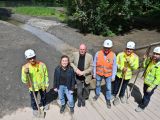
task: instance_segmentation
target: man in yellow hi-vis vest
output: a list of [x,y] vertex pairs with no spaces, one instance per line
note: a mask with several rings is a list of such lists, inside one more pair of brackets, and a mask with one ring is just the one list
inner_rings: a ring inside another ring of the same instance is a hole
[[146,68],[146,71],[144,75],[144,84],[143,91],[144,95],[142,99],[142,101],[139,105],[138,108],[134,109],[137,111],[135,112],[140,112],[144,110],[148,105],[150,101],[150,99],[151,97],[158,85],[160,85],[160,47],[155,47],[157,48],[154,48],[152,57],[150,58],[151,57],[147,58],[146,55],[143,63],[143,67]]
[[[46,103],[46,89],[47,89],[49,85],[48,81],[49,83],[48,74],[47,68],[46,66],[43,62],[36,60],[36,55],[34,50],[30,49],[27,50],[26,50],[24,54],[25,54],[25,59],[26,57],[27,62],[26,64],[22,66],[22,71],[21,78],[23,83],[26,84],[26,85],[29,89],[31,100],[31,104],[33,111],[33,115],[35,115],[35,117],[38,113],[38,109],[36,105],[35,99],[34,99],[32,86],[33,86],[35,93],[36,97],[39,91],[41,98],[41,103],[46,111],[47,109],[48,111],[48,105]],[[32,81],[32,84],[29,80],[27,76],[27,73],[29,73]]]
[[120,83],[122,82],[122,78],[123,80],[122,88],[121,88],[119,96],[122,103],[125,103],[125,99],[124,94],[125,96],[125,91],[127,87],[129,81],[132,77],[132,71],[137,69],[139,66],[139,58],[134,52],[135,47],[135,43],[133,41],[129,41],[128,43],[127,41],[127,45],[126,48],[124,52],[120,52],[117,56],[117,64],[118,68],[115,81],[114,85],[113,96],[116,96],[118,92],[120,85]]

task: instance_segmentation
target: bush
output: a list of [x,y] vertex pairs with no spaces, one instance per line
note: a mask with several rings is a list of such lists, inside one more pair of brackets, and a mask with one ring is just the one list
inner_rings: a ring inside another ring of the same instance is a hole
[[81,32],[90,32],[99,35],[99,34],[113,36],[113,35],[122,33],[129,30],[134,22],[134,18],[136,17],[149,15],[149,17],[153,16],[158,17],[160,16],[160,1],[150,0],[145,0],[141,1],[137,0],[118,0],[120,1],[114,0],[67,0],[66,7],[67,5],[68,14],[73,16],[72,22],[75,21],[75,26],[80,29]]

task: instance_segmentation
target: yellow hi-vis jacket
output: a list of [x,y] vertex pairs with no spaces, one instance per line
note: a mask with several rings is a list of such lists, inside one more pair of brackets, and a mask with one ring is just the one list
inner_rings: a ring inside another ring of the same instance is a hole
[[146,68],[147,67],[144,78],[144,83],[148,85],[150,87],[148,89],[152,90],[154,87],[160,84],[160,61],[156,63],[155,63],[150,59],[145,59],[143,63],[143,67]]
[[[29,63],[26,64],[22,66],[22,72],[21,76],[22,82],[26,84],[29,83],[28,77],[27,76],[24,70],[27,68],[29,68],[29,72],[33,83],[34,91],[39,91],[40,89],[45,90],[49,85],[48,73],[47,68],[45,64],[39,61],[37,61],[35,66],[34,64],[34,66]],[[29,89],[31,91],[33,91],[31,86]]]
[[139,57],[134,53],[130,54],[132,55],[127,56],[125,52],[120,52],[117,56],[117,67],[118,65],[117,76],[120,78],[122,78],[123,75],[122,70],[125,68],[123,67],[127,67],[127,71],[125,72],[124,79],[126,80],[130,80],[132,76],[132,71],[137,69],[139,66]]

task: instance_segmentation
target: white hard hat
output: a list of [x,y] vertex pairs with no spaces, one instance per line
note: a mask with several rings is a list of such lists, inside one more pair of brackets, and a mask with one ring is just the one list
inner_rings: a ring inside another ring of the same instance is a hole
[[113,46],[113,44],[111,40],[108,39],[104,41],[103,46],[109,48]]
[[33,51],[35,50],[29,49],[27,50],[26,50],[24,54],[25,54],[26,59],[28,59],[36,56],[35,52]]
[[155,53],[156,53],[160,54],[160,47],[155,47],[153,51]]
[[127,41],[127,47],[125,48],[134,49],[135,49],[135,43],[133,41],[129,41],[128,43]]

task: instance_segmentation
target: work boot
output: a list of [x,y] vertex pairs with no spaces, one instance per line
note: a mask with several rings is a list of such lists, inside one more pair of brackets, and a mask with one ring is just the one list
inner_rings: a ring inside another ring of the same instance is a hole
[[106,102],[108,110],[109,109],[111,109],[111,103],[108,99]]
[[33,110],[33,116],[37,117],[38,115],[38,110]]
[[85,107],[85,101],[82,102],[82,107]]
[[78,100],[78,102],[77,106],[80,107],[81,107],[81,101]]
[[43,109],[46,111],[47,110],[49,110],[49,105],[45,105]]
[[139,107],[138,106],[135,110],[136,112],[140,112],[144,110],[143,108]]
[[120,97],[121,103],[125,103],[126,101],[125,97]]
[[74,107],[70,107],[70,113],[73,114],[74,112]]
[[94,102],[95,101],[99,98],[99,95],[95,95],[93,98]]
[[65,109],[65,105],[62,105],[60,109],[60,113],[63,113]]

